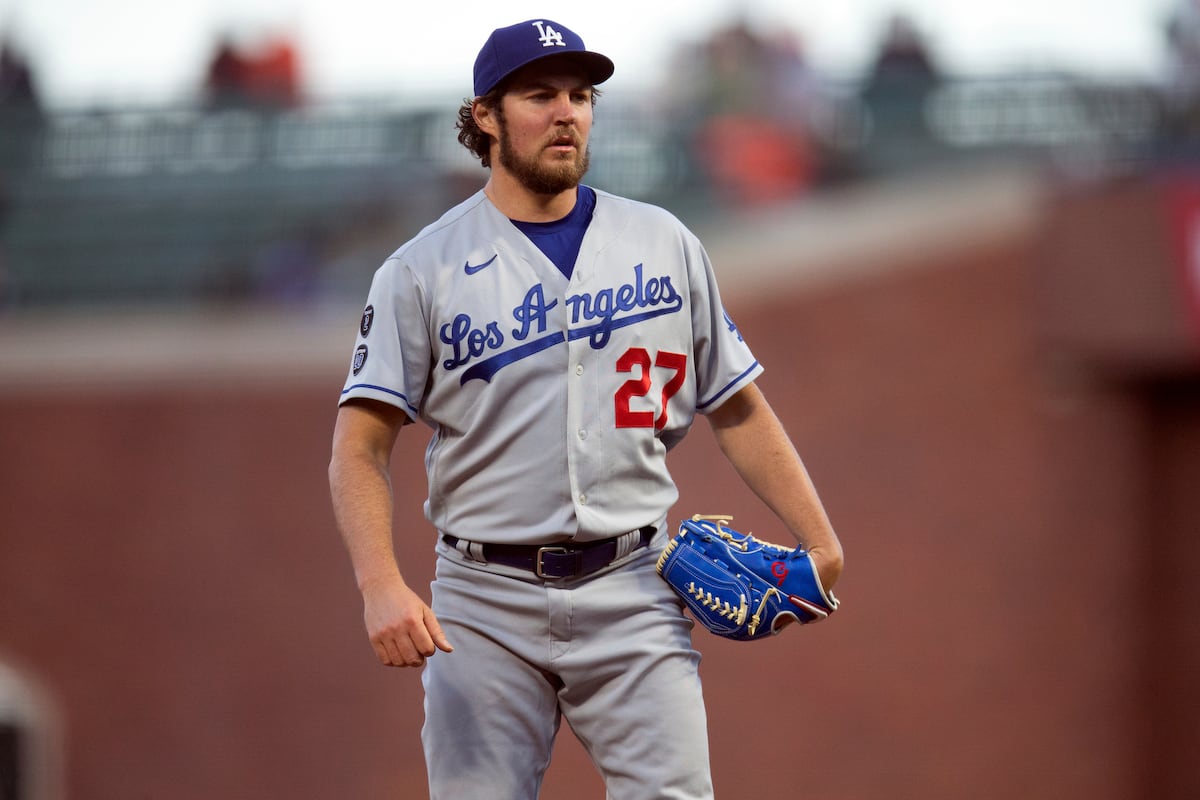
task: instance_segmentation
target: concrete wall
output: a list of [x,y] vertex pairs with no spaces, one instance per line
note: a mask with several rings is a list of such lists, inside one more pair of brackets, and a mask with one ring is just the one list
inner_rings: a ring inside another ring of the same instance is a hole
[[[1182,287],[1159,296],[1152,311],[1118,288],[1177,276],[1162,183],[1147,180],[1059,191],[1037,181],[956,183],[915,210],[903,186],[888,197],[848,197],[777,219],[731,220],[737,235],[713,236],[730,312],[768,369],[760,382],[803,453],[848,551],[840,612],[829,622],[750,646],[699,635],[713,734],[714,774],[719,797],[1133,799],[1194,797],[1200,787],[1191,759],[1199,742],[1193,681],[1200,658],[1194,623],[1200,553],[1194,535],[1200,440],[1200,359]],[[426,794],[417,733],[422,716],[418,674],[379,668],[362,632],[360,602],[328,508],[325,471],[334,407],[359,310],[337,309],[311,316],[300,330],[290,317],[182,314],[146,324],[141,318],[7,320],[0,334],[0,657],[41,686],[56,798],[418,798]],[[672,457],[682,496],[675,514],[734,512],[739,524],[767,537],[771,519],[720,459],[703,422]],[[412,584],[432,578],[431,534],[422,518],[421,434],[406,430],[395,462],[400,557]],[[1141,316],[1155,352],[1086,335],[1097,310],[1075,287],[1101,263],[1119,314]],[[579,745],[565,732],[543,794],[548,800],[603,796]]]

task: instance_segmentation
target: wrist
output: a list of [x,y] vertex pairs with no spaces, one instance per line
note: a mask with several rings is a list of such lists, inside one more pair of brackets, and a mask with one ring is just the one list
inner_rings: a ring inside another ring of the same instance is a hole
[[393,567],[356,573],[356,580],[359,591],[365,595],[382,587],[399,585],[404,586],[404,581],[398,567]]

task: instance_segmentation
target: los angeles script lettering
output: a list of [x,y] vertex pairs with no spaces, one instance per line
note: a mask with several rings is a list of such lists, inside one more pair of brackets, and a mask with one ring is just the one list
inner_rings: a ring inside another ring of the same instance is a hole
[[[517,325],[508,331],[513,341],[530,344],[546,339],[546,347],[570,339],[587,338],[592,348],[601,349],[606,346],[614,329],[662,314],[678,311],[684,302],[667,276],[645,278],[643,264],[633,267],[634,282],[592,293],[569,295],[562,300],[568,312],[568,331],[547,333],[549,312],[559,304],[557,299],[547,301],[542,284],[538,284],[529,289],[520,305],[513,309],[512,316]],[[450,348],[450,356],[442,361],[444,369],[451,371],[504,348],[507,339],[501,321],[490,321],[477,325],[470,315],[461,312],[439,329],[439,339]],[[539,346],[516,347],[517,356],[505,360],[487,373],[492,373],[501,366],[544,349]]]

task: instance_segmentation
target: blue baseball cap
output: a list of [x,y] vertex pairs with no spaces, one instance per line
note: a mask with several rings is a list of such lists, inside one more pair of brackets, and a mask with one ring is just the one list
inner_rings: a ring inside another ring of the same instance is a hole
[[540,59],[555,56],[569,56],[584,68],[593,86],[605,81],[613,74],[615,67],[610,59],[598,53],[587,50],[581,37],[564,26],[547,19],[534,19],[494,30],[480,51],[474,65],[474,96],[485,95],[515,71]]

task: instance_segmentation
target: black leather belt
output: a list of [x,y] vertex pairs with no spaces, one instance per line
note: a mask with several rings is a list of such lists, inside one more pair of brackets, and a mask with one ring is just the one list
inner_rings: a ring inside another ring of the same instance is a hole
[[[482,556],[488,562],[532,571],[540,578],[555,579],[580,577],[597,571],[611,564],[617,556],[618,542],[625,534],[607,539],[579,544],[517,545],[486,543],[482,544]],[[637,531],[640,538],[631,551],[646,547],[657,530],[656,526],[646,526]],[[449,534],[443,534],[442,540],[454,548],[461,540]]]

